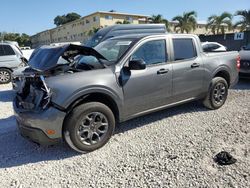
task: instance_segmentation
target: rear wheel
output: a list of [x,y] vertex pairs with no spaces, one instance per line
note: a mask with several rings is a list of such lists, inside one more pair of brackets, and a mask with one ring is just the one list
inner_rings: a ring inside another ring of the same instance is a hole
[[227,98],[228,92],[228,85],[225,79],[221,77],[216,77],[212,80],[209,91],[206,98],[205,98],[203,102],[204,106],[210,109],[218,109],[223,106]]
[[79,106],[74,109],[69,115],[66,121],[65,120],[65,125],[63,133],[66,143],[73,149],[78,152],[84,153],[93,151],[103,146],[108,142],[112,135],[115,127],[115,119],[113,114],[111,110],[105,105],[101,103],[95,102],[91,102]]
[[11,71],[7,69],[1,68],[0,69],[0,84],[6,84],[10,82],[11,80]]

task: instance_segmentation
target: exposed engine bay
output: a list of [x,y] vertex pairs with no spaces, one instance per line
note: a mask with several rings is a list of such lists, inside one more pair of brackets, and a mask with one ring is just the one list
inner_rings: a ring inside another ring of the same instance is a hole
[[29,67],[23,70],[21,75],[13,79],[13,82],[19,82],[19,87],[17,93],[16,100],[16,104],[19,109],[39,111],[40,110],[45,109],[49,106],[52,93],[50,89],[46,84],[46,77],[56,76],[66,74],[72,74],[77,72],[88,71],[99,69],[103,69],[107,67],[106,63],[108,64],[106,59],[100,54],[91,48],[81,46],[73,45],[66,45],[59,47],[42,47],[34,51],[30,59],[29,63]]

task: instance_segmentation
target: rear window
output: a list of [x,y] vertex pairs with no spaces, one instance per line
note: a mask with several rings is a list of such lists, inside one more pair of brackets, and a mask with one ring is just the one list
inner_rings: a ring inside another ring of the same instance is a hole
[[193,40],[194,39],[190,39],[186,38],[188,39],[173,39],[174,55],[174,59],[175,61],[179,60],[190,59],[196,57],[197,55]]
[[206,52],[210,52],[219,48],[220,48],[220,46],[216,44],[207,44],[203,46],[203,51]]
[[13,49],[8,45],[0,45],[0,56],[16,55],[15,54],[15,53]]

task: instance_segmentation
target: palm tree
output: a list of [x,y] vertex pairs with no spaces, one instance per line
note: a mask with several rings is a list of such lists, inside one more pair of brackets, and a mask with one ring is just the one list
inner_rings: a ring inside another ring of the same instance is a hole
[[169,21],[167,19],[163,18],[163,16],[159,14],[157,15],[153,15],[148,19],[150,23],[161,23],[165,24],[167,31],[170,32],[171,31],[170,28]]
[[235,16],[241,16],[242,18],[242,19],[235,23],[234,28],[239,27],[240,27],[241,32],[242,31],[246,30],[250,30],[250,10],[239,10],[241,11],[237,11],[235,14]]
[[232,28],[232,14],[231,14],[227,12],[223,12],[222,14],[218,16],[216,15],[211,15],[208,19],[206,27],[206,29],[210,28],[213,34],[223,34],[225,33],[225,29],[228,28],[228,30],[231,30]]
[[177,33],[179,32],[184,33],[184,32],[189,33],[191,31],[196,29],[197,25],[197,20],[196,22],[197,14],[195,11],[190,11],[192,12],[187,12],[186,14],[185,11],[181,17],[180,15],[173,18],[172,21],[174,21],[178,22],[175,26],[175,28],[174,28]]
[[92,29],[88,31],[87,35],[90,36],[92,36],[100,30],[102,28],[98,28],[94,27]]

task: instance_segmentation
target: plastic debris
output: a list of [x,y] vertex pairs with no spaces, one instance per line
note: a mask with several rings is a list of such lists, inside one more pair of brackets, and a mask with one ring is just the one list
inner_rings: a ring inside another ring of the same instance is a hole
[[225,165],[230,165],[236,163],[237,159],[236,159],[229,153],[225,151],[223,151],[221,152],[216,155],[215,154],[214,160],[216,163],[222,166]]

